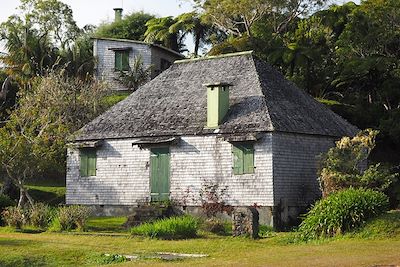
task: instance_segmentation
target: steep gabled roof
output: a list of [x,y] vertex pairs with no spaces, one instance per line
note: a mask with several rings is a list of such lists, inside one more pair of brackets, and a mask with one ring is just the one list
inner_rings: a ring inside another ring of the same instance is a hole
[[198,135],[213,133],[213,129],[206,129],[206,115],[207,97],[205,84],[222,81],[232,84],[230,88],[230,109],[219,129],[219,133],[234,134],[239,133],[276,131],[340,137],[354,135],[358,129],[314,99],[305,92],[284,78],[282,74],[266,63],[258,59],[249,52],[245,52],[217,57],[193,60],[183,60],[175,62],[170,68],[132,94],[126,99],[117,104],[80,130],[76,140],[161,136]]

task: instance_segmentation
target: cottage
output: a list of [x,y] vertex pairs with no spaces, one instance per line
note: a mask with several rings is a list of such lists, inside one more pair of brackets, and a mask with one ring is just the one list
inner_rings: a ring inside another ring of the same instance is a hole
[[245,52],[215,57],[177,61],[167,70],[87,125],[80,130],[72,147],[68,151],[66,204],[81,204],[94,206],[104,213],[128,211],[133,207],[144,203],[169,199],[184,203],[186,210],[194,212],[200,204],[199,195],[205,183],[213,183],[225,189],[224,202],[233,206],[256,206],[260,214],[260,222],[274,225],[287,223],[320,195],[316,172],[318,156],[334,145],[334,141],[341,137],[355,135],[357,129],[287,80],[276,70],[249,52]]
[[93,38],[93,52],[97,62],[95,74],[97,78],[108,82],[111,86],[113,90],[126,90],[128,89],[117,80],[121,71],[125,72],[129,71],[134,64],[135,60],[140,57],[143,62],[143,67],[147,68],[151,66],[151,78],[153,78],[166,69],[176,60],[185,58],[182,54],[181,54],[157,44],[152,44],[140,41],[122,39],[102,38]]

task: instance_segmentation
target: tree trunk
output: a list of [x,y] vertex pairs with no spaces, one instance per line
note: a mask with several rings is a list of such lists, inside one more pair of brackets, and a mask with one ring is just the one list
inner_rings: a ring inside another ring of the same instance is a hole
[[26,200],[28,200],[28,204],[32,207],[34,204],[34,202],[31,196],[29,195],[28,190],[26,190],[23,186],[19,187],[20,191],[20,195],[18,203],[18,207],[21,208],[25,206],[26,204]]

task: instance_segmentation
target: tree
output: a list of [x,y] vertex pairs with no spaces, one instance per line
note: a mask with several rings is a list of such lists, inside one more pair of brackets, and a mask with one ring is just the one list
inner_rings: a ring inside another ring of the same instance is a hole
[[123,17],[121,21],[101,24],[94,33],[94,36],[99,37],[126,39],[144,41],[145,37],[145,33],[147,29],[146,23],[150,20],[154,18],[154,16],[150,14],[142,12],[137,12],[129,14]]
[[135,57],[134,60],[132,68],[127,72],[121,71],[117,80],[130,89],[130,90],[135,91],[142,85],[148,81],[149,81],[151,72],[152,66],[145,68],[143,62],[142,57]]
[[351,187],[356,188],[368,188],[382,191],[387,189],[394,181],[398,175],[391,174],[386,168],[382,168],[381,164],[372,165],[367,168],[367,159],[375,145],[375,141],[378,131],[367,129],[368,130],[362,131],[352,138],[348,137],[344,137],[340,140],[336,142],[336,147],[330,148],[322,160],[319,172],[320,185],[324,197],[334,192]]
[[[90,27],[86,27],[82,30],[77,27],[72,15],[72,11],[68,5],[56,0],[22,0],[19,9],[19,15],[10,16],[7,21],[1,24],[0,33],[0,40],[5,41],[5,45],[8,53],[0,58],[0,59],[6,66],[7,74],[13,78],[18,83],[21,88],[29,88],[32,78],[45,75],[51,69],[58,65],[63,65],[69,62],[70,64],[67,70],[71,76],[82,71],[84,67],[87,73],[91,73],[93,69],[93,56],[90,52],[90,46],[89,33],[91,32]],[[91,60],[92,64],[88,64]]]
[[44,36],[50,39],[50,41],[63,49],[67,49],[75,40],[80,33],[80,30],[76,24],[75,20],[73,18],[73,13],[71,8],[67,5],[57,0],[21,0],[21,5],[19,8],[27,25],[31,24],[38,32],[40,36]]
[[0,128],[0,173],[5,173],[10,180],[19,188],[20,193],[19,206],[23,206],[27,201],[31,206],[33,201],[25,185],[27,180],[34,179],[52,171],[61,172],[65,169],[66,141],[69,136],[104,110],[101,100],[106,91],[104,85],[95,81],[85,81],[75,78],[70,78],[65,75],[65,71],[51,73],[44,77],[37,77],[33,83],[32,90],[22,91],[17,108],[11,114],[4,127]]
[[169,31],[175,33],[181,32],[182,37],[188,35],[186,34],[190,34],[193,36],[194,46],[194,56],[198,56],[199,49],[205,44],[210,42],[209,38],[213,30],[211,25],[203,22],[199,14],[195,12],[188,13],[184,13],[180,15],[176,18],[176,22],[170,26]]
[[178,31],[170,31],[170,27],[176,23],[176,20],[171,16],[167,17],[150,19],[146,24],[147,28],[148,27],[145,33],[145,41],[151,43],[156,42],[166,47],[178,52],[182,52],[185,51],[184,39],[185,35]]
[[240,0],[236,1],[226,0],[194,0],[198,8],[203,11],[205,18],[227,34],[237,37],[241,37],[245,34],[250,37],[253,35],[252,30],[252,26],[258,21],[266,17],[273,21],[275,32],[280,33],[286,32],[288,24],[298,17],[306,15],[325,4],[326,0],[287,0],[283,1],[269,0]]

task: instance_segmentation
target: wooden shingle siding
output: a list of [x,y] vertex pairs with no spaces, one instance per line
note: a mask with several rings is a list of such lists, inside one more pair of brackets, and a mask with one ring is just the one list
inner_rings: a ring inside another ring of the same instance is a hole
[[129,43],[121,41],[117,41],[94,39],[94,54],[97,60],[96,69],[96,77],[109,83],[113,90],[125,90],[127,89],[114,79],[118,77],[118,71],[115,71],[115,51],[109,49],[114,48],[118,48],[122,47],[127,48],[132,48],[129,52],[129,65],[133,67],[134,57],[141,55],[145,67],[149,67],[152,63],[151,58],[151,49],[148,45],[144,44],[134,43]]
[[97,60],[96,69],[96,77],[107,82],[111,85],[111,89],[116,90],[126,90],[126,88],[114,79],[118,78],[119,72],[115,70],[115,51],[109,49],[120,48],[129,49],[129,64],[131,68],[133,66],[135,57],[141,56],[143,61],[144,67],[147,68],[152,65],[151,78],[153,78],[160,73],[161,63],[161,58],[172,63],[179,58],[178,56],[157,47],[153,47],[148,44],[122,41],[110,40],[94,39],[94,54]]
[[317,174],[317,169],[321,153],[325,153],[330,147],[334,146],[335,139],[329,137],[284,133],[276,133],[272,134],[273,152],[274,191],[274,200],[276,206],[283,201],[286,205],[293,206],[305,206],[311,203],[316,198],[320,196],[319,184]]
[[[210,181],[219,183],[221,188],[227,186],[226,199],[228,204],[245,206],[252,205],[273,206],[272,183],[272,134],[265,134],[264,138],[254,145],[254,160],[256,168],[254,174],[246,174],[238,176],[233,174],[232,148],[230,143],[214,136],[182,137],[179,144],[170,148],[171,158],[170,182],[171,198],[180,201],[187,197],[186,205],[200,205],[199,194],[203,183]],[[134,205],[148,201],[150,196],[150,149],[140,149],[136,146],[132,146],[133,138],[124,140],[108,140],[97,151],[97,171],[95,177],[79,177],[79,151],[72,149],[68,149],[67,170],[67,189],[66,200],[67,204],[108,205]]]

